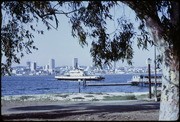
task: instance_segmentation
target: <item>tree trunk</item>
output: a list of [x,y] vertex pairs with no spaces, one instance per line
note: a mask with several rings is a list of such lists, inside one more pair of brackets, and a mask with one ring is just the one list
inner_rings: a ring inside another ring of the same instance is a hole
[[179,60],[176,60],[176,58],[174,56],[171,58],[170,59],[169,63],[166,62],[169,57],[171,57],[172,56],[168,56],[165,51],[163,54],[163,61],[162,66],[163,72],[162,85],[161,98],[160,107],[160,111],[159,120],[178,120],[179,116]]
[[[153,19],[149,18],[147,18],[146,21],[147,27],[149,27],[151,31],[152,39],[153,37],[154,42],[157,46],[161,52],[162,57],[163,55],[162,64],[162,68],[163,72],[162,83],[161,100],[160,105],[160,111],[159,120],[177,120],[179,117],[179,60],[178,56],[175,55],[175,53],[173,53],[173,47],[175,46],[174,44],[172,48],[172,44],[170,44],[170,42],[164,40],[162,36],[162,31],[163,29],[157,25],[157,24]],[[180,41],[178,40],[172,40],[175,41]]]

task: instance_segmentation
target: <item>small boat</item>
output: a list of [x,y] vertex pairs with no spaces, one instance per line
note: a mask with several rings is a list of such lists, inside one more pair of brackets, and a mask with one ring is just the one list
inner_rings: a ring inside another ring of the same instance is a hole
[[79,69],[75,69],[73,70],[72,70],[65,74],[64,75],[56,76],[54,77],[58,80],[76,80],[80,81],[95,80],[101,80],[105,78],[99,75],[95,76],[97,75],[87,75],[83,70]]

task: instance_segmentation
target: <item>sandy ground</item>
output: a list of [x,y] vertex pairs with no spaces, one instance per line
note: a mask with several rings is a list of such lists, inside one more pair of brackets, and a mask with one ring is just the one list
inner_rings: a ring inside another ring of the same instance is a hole
[[[49,97],[41,95],[36,95],[35,94],[36,98],[32,99],[32,97],[16,96],[1,97],[1,109],[2,119],[5,121],[82,121],[80,120],[87,121],[132,121],[147,120],[151,121],[158,120],[159,112],[159,103],[152,100],[145,100],[141,99],[135,100],[116,100],[104,101],[102,96],[105,95],[111,95],[113,94],[90,94],[94,96],[93,97],[88,94],[84,94],[72,94],[70,95],[60,94],[58,95],[64,98],[64,99],[58,100],[54,98],[55,96],[50,95],[52,99],[47,100]],[[95,99],[100,101],[91,101],[89,98]],[[79,100],[72,98],[85,98]],[[115,93],[114,95],[118,95],[123,93]],[[72,99],[65,99],[67,96]],[[84,96],[88,96],[88,101]]]

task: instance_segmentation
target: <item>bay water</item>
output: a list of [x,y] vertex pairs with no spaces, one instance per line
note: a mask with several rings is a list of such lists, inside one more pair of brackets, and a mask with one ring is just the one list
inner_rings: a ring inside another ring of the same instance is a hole
[[[1,94],[2,96],[13,95],[25,95],[40,94],[44,94],[63,93],[79,93],[77,92],[86,93],[98,93],[117,92],[146,92],[148,91],[148,87],[133,86],[129,85],[115,86],[88,86],[84,87],[82,81],[80,81],[80,85],[79,86],[79,81],[68,81],[58,80],[54,78],[54,76],[50,75],[52,76],[7,76],[1,77]],[[94,83],[92,84],[99,83],[127,83],[127,81],[130,81],[133,75],[134,74],[114,74],[110,75],[104,75],[105,79],[100,81],[86,81],[87,84]]]

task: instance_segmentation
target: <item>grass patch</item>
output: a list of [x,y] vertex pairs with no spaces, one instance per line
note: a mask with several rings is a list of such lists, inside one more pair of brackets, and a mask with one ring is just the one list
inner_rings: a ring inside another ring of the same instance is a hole
[[71,98],[74,99],[85,99],[82,97],[73,97],[75,98]]
[[99,99],[94,98],[90,101],[99,101]]
[[87,94],[94,94],[99,95],[103,95],[103,93],[99,92],[101,93],[96,93],[90,92]]
[[34,96],[22,96],[18,98],[21,100],[26,100],[30,98],[34,98]]
[[60,97],[65,98],[69,96],[70,95],[64,94],[65,95],[58,94],[60,95],[55,95],[56,97]]
[[139,99],[148,98],[148,94],[144,94],[140,95],[137,95],[136,98]]
[[95,97],[92,95],[85,95],[85,97]]
[[94,93],[98,95],[103,95],[103,93]]
[[104,96],[104,99],[102,99],[106,101],[113,100],[136,100],[137,98],[136,99],[135,95],[119,96],[121,95],[117,96]]

